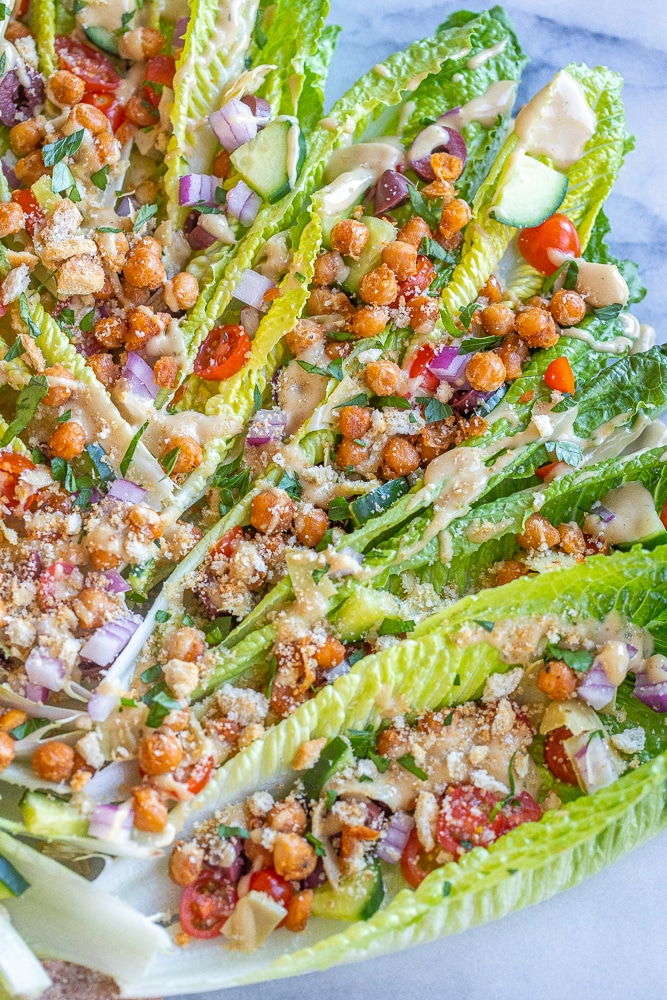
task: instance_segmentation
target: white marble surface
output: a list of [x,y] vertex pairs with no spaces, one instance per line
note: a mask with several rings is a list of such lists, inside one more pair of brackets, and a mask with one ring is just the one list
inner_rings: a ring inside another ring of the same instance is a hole
[[[335,1000],[379,1000],[430,997],[463,1000],[663,1000],[667,994],[666,900],[667,894],[667,832],[606,871],[569,892],[506,919],[459,936],[360,965],[346,966],[325,973],[208,995],[207,1000],[309,1000],[315,996]],[[523,97],[540,88],[558,68],[573,60],[609,66],[624,75],[628,123],[638,142],[607,205],[613,228],[612,249],[620,256],[631,256],[640,264],[649,295],[635,310],[642,320],[654,323],[665,340],[662,300],[667,291],[667,0],[565,0],[549,5],[540,0],[518,0],[507,5],[531,62],[524,75]],[[344,31],[334,65],[329,91],[333,100],[366,69],[412,39],[427,34],[457,5],[430,0],[332,0],[332,20],[343,25]],[[469,0],[460,5],[477,11],[486,5]]]

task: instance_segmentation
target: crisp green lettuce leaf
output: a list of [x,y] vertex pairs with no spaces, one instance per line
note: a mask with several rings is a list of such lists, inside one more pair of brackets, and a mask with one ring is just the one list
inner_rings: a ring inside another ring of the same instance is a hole
[[338,25],[327,25],[321,33],[316,50],[304,60],[304,82],[299,104],[298,113],[301,126],[307,136],[323,116],[325,103],[325,84],[341,30]]
[[19,1000],[36,1000],[51,985],[51,981],[43,967],[12,926],[8,916],[0,908],[0,998],[15,997]]
[[300,117],[300,100],[307,74],[308,61],[317,55],[318,44],[329,9],[329,0],[303,0],[298,5],[289,0],[278,0],[271,11],[269,25],[266,31],[266,41],[255,58],[272,67],[265,80],[260,93],[270,102],[273,115],[284,114]]
[[624,276],[629,288],[629,303],[635,303],[640,301],[646,296],[646,289],[641,280],[637,266],[632,260],[616,258],[609,250],[606,243],[606,239],[610,232],[611,227],[604,210],[600,209],[590,236],[589,242],[583,254],[585,259],[598,262],[615,264]]
[[56,55],[54,46],[56,31],[56,3],[52,0],[33,0],[30,10],[30,18],[31,28],[36,44],[40,71],[47,78],[52,75],[57,65]]

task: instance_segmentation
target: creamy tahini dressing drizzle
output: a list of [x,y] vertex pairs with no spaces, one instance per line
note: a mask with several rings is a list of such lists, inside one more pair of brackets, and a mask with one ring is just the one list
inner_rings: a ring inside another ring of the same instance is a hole
[[594,134],[597,123],[596,115],[586,101],[583,91],[577,81],[566,71],[560,71],[552,81],[529,101],[516,116],[515,129],[521,151],[537,156],[542,155],[549,157],[557,170],[566,171],[581,158],[586,144]]
[[399,139],[392,136],[378,138],[371,142],[361,142],[353,145],[340,147],[333,152],[325,168],[324,177],[325,183],[329,184],[337,179],[341,174],[349,172],[358,168],[368,168],[373,172],[374,180],[378,179],[386,169],[394,169],[405,162],[405,154]]
[[314,201],[320,214],[331,216],[338,215],[355,205],[363,195],[366,190],[372,186],[376,179],[374,172],[369,166],[356,168],[340,175],[331,184],[324,188],[314,197]]
[[466,66],[470,69],[476,69],[482,66],[489,60],[503,52],[507,44],[507,39],[503,39],[495,45],[489,48],[482,50],[467,61]]
[[651,493],[640,482],[630,482],[608,492],[601,500],[602,505],[614,513],[614,519],[605,524],[597,515],[588,515],[591,525],[597,529],[597,533],[612,545],[624,544],[649,536],[660,530],[661,525],[655,509],[655,502]]
[[514,103],[517,85],[515,80],[497,80],[482,95],[469,101],[456,112],[443,116],[444,123],[460,131],[466,125],[472,122],[477,122],[486,127],[490,127],[495,124],[499,116],[506,117],[510,112]]

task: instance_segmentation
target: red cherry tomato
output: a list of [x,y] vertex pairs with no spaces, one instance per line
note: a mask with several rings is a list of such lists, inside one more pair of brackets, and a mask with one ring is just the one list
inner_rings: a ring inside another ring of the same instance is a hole
[[664,527],[667,529],[667,502],[663,507],[660,515],[660,519]]
[[392,307],[397,307],[401,297],[406,301],[410,300],[425,292],[435,277],[435,267],[429,258],[425,255],[419,254],[417,257],[417,269],[414,275],[399,283],[398,290],[399,288],[397,299],[392,303]]
[[0,495],[6,507],[13,511],[19,505],[16,496],[16,490],[21,472],[35,467],[33,462],[25,456],[9,451],[0,452]]
[[175,60],[173,56],[167,55],[158,55],[148,61],[146,69],[145,77],[147,81],[164,86],[172,87],[175,73]]
[[94,93],[114,92],[120,85],[121,79],[110,60],[101,52],[71,36],[58,35],[55,40],[55,47],[60,65],[76,75],[83,80],[87,91]]
[[537,822],[541,817],[542,813],[538,804],[527,791],[522,791],[505,805],[501,807],[492,824],[496,837],[500,837],[526,822]]
[[45,219],[45,215],[30,188],[12,192],[12,200],[20,205],[24,212],[26,229],[32,236],[43,223]]
[[554,462],[545,465],[535,470],[535,475],[544,481],[550,473],[561,463],[559,462]]
[[251,342],[243,327],[238,325],[227,325],[214,328],[200,347],[194,363],[194,370],[196,375],[205,380],[220,381],[231,377],[244,367],[251,353]]
[[201,939],[209,939],[219,936],[224,924],[233,911],[238,898],[236,890],[230,881],[219,871],[204,868],[194,884],[184,888],[180,904],[179,917],[182,928],[189,936]]
[[415,827],[411,832],[401,857],[401,871],[404,878],[412,888],[417,888],[426,877],[439,866],[435,858],[436,852],[425,852],[421,845]]
[[409,373],[411,378],[415,378],[421,375],[435,355],[435,349],[427,344],[423,344],[418,350],[412,362]]
[[555,390],[573,395],[575,391],[575,379],[568,357],[562,356],[549,363],[544,376],[545,381],[549,387]]
[[213,546],[212,554],[216,555],[220,554],[230,559],[233,552],[236,547],[236,543],[242,539],[244,534],[242,526],[236,526],[225,533],[219,541]]
[[471,785],[461,785],[448,790],[444,797],[438,824],[437,839],[441,846],[457,857],[476,846],[487,846],[497,839],[491,816],[497,803],[502,797],[497,793],[486,792]]
[[213,757],[208,757],[199,761],[192,769],[187,784],[188,790],[191,794],[196,795],[206,786],[210,779],[213,771],[214,765]]
[[112,130],[116,130],[120,125],[124,119],[124,107],[112,94],[106,93],[88,93],[82,98],[82,103],[86,103],[92,105],[103,112],[109,120]]
[[[294,895],[294,891],[292,885],[271,868],[266,868],[252,874],[250,880],[250,891],[255,891],[264,892],[287,909],[292,901]],[[280,922],[279,927],[283,925],[283,921]]]
[[544,758],[547,767],[557,780],[576,786],[578,783],[573,766],[563,746],[564,741],[572,736],[571,731],[565,727],[553,730],[547,735],[544,746]]
[[538,227],[524,229],[519,233],[518,242],[519,251],[526,261],[537,270],[546,275],[552,275],[560,265],[551,261],[548,251],[555,250],[578,257],[581,253],[581,247],[577,231],[574,225],[568,217],[557,212]]

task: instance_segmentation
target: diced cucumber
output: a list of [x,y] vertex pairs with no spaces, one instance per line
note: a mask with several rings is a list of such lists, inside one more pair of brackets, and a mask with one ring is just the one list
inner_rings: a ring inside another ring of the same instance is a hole
[[[601,505],[613,514],[613,519],[608,521],[600,519],[598,530],[606,542],[623,549],[639,543],[648,549],[667,542],[667,531],[656,511],[654,498],[648,489],[638,482],[628,482],[610,491],[600,501]],[[590,513],[595,517],[596,511],[594,506]]]
[[96,46],[106,52],[115,55],[119,55],[118,42],[118,36],[116,32],[106,27],[96,25],[84,26],[83,30],[89,40]]
[[379,909],[385,894],[380,863],[376,859],[360,872],[342,878],[335,890],[329,883],[314,891],[312,913],[317,916],[341,920],[367,920]]
[[373,217],[362,216],[361,220],[367,227],[370,233],[368,241],[357,261],[349,260],[350,272],[343,284],[345,291],[356,293],[361,277],[381,263],[381,253],[383,248],[396,239],[397,230],[389,221]]
[[500,184],[496,201],[489,211],[491,217],[502,223],[518,228],[534,227],[539,225],[556,212],[565,197],[568,186],[568,177],[526,153],[522,153],[516,158],[511,158],[507,173]]
[[400,618],[400,606],[396,597],[388,592],[360,586],[341,606],[336,612],[332,622],[337,634],[343,642],[352,642],[366,637],[373,628],[380,625],[387,618]]
[[46,212],[51,212],[57,204],[62,199],[60,195],[53,193],[52,189],[51,178],[49,175],[45,174],[32,185],[31,190],[40,207]]
[[301,172],[306,153],[306,144],[301,130],[288,121],[270,123],[252,139],[241,146],[231,154],[230,158],[233,165],[245,182],[266,200],[273,203],[285,196],[290,190],[288,159],[295,155],[291,148],[290,130],[298,128],[298,149],[296,153],[296,177]]
[[350,509],[351,514],[357,526],[362,526],[370,519],[386,510],[410,490],[407,478],[400,477],[388,482],[351,502]]
[[324,785],[342,766],[347,760],[351,753],[350,747],[346,741],[338,736],[329,742],[323,749],[315,765],[304,773],[302,778],[305,794],[310,799],[317,799]]
[[30,884],[5,857],[0,856],[0,899],[20,897],[30,886]]
[[20,804],[24,824],[31,834],[48,838],[52,837],[73,836],[86,836],[88,829],[88,820],[83,817],[74,806],[63,800],[55,797],[47,793],[35,791],[26,791]]

